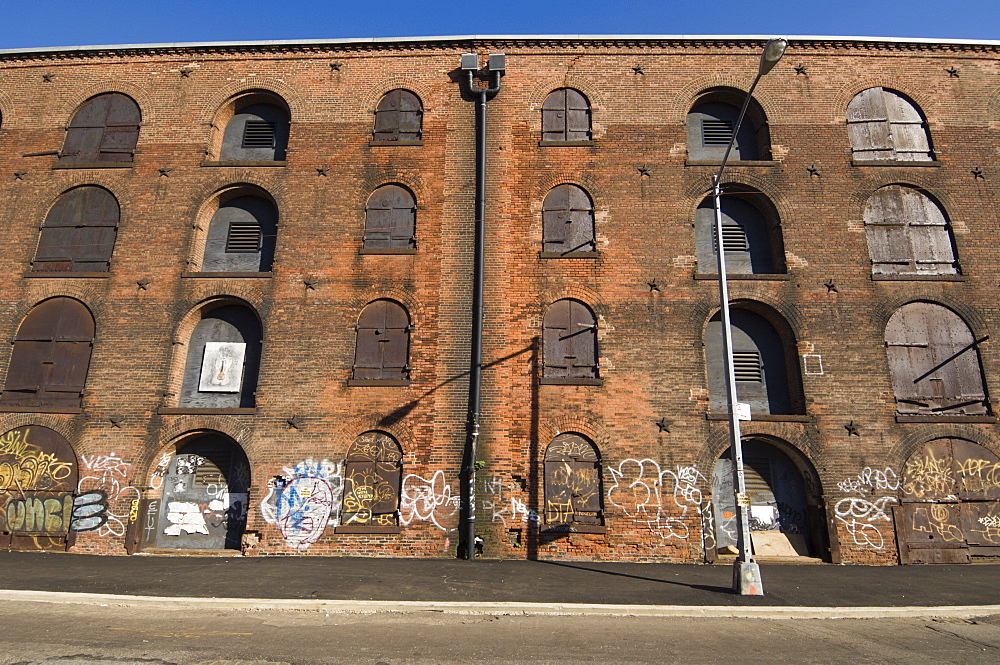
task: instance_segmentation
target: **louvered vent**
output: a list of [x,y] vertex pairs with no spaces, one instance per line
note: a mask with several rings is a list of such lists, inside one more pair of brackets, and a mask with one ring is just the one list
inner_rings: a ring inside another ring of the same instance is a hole
[[744,456],[744,471],[745,483],[747,492],[753,495],[761,495],[766,496],[771,494],[771,482],[770,463],[768,457],[762,457]]
[[226,244],[226,253],[255,253],[260,250],[261,230],[259,223],[255,222],[231,222]]
[[275,147],[275,123],[271,122],[255,120],[247,120],[245,124],[242,145],[243,148],[271,148]]
[[[746,252],[749,251],[749,243],[744,229],[741,225],[730,224],[722,226],[723,245],[724,251],[728,253]],[[713,239],[713,248],[717,250],[717,243]]]
[[733,123],[729,120],[703,119],[702,123],[703,145],[726,145],[733,139]]
[[755,352],[734,352],[734,365],[736,381],[743,382],[762,382],[762,367],[759,353]]

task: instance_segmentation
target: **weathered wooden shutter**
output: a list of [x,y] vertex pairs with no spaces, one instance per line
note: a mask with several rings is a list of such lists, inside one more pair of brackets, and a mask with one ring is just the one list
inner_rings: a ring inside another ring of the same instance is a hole
[[402,381],[408,379],[409,317],[404,307],[390,300],[377,300],[366,306],[359,317],[357,331],[357,342],[353,378],[360,380],[379,380]]
[[591,123],[589,102],[583,94],[576,90],[568,88],[561,88],[550,93],[543,104],[542,111],[542,139],[546,141],[584,141],[591,139]]
[[568,299],[564,299],[551,304],[546,312],[543,327],[544,376],[555,378],[597,378],[597,352],[596,319],[588,307],[579,301]]
[[132,162],[138,135],[141,113],[137,104],[130,98],[119,93],[106,93],[88,100],[77,112],[68,128],[64,147],[60,154],[60,161],[77,162]]
[[422,125],[422,106],[418,97],[412,92],[400,88],[389,92],[383,97],[378,106],[376,112],[375,126],[373,139],[383,141],[416,141],[421,139]]
[[546,520],[549,524],[582,524],[599,525],[603,523],[603,493],[601,485],[600,462],[597,450],[593,443],[583,436],[573,433],[563,433],[554,438],[546,449],[544,460],[545,478]]
[[366,219],[364,245],[365,249],[409,249],[415,246],[415,226],[416,206],[415,199],[409,191],[397,185],[385,185],[375,190],[369,199],[366,209]]
[[926,123],[918,108],[911,102],[898,93],[878,87],[864,90],[856,95],[849,104],[847,114],[848,132],[854,158],[860,160],[933,161]]
[[555,187],[547,194],[543,203],[543,251],[565,254],[584,251],[595,251],[593,206],[589,196],[581,187],[566,184]]
[[882,89],[889,123],[889,131],[892,139],[896,161],[932,161],[927,126],[922,114],[912,102],[896,92]]
[[345,463],[345,492],[341,524],[361,526],[393,526],[398,524],[398,512],[402,473],[402,452],[397,442],[387,433],[371,430],[359,436],[352,444]]
[[98,187],[86,186],[74,189],[62,195],[49,212],[40,230],[39,243],[32,265],[32,271],[60,271],[103,272],[108,270],[115,242],[120,211],[117,201],[108,191]]
[[864,215],[867,236],[874,274],[954,274],[958,272],[951,229],[941,208],[919,190],[895,185],[879,189],[869,198]]

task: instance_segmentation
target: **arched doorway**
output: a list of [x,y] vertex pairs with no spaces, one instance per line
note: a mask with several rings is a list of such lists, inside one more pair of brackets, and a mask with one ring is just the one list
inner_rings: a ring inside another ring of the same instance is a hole
[[[749,520],[753,553],[758,556],[817,556],[823,550],[820,529],[822,522],[817,516],[818,504],[815,497],[810,501],[809,485],[799,465],[780,448],[767,440],[747,437],[743,442],[744,472],[747,493],[750,500]],[[730,452],[728,448],[716,462],[713,477],[712,499],[716,546],[720,554],[737,553],[737,524]]]
[[[32,425],[13,429],[0,436],[0,548],[20,550],[65,550],[68,546],[74,509],[74,493],[77,487],[79,470],[75,453],[64,437],[49,428]],[[103,517],[98,506],[80,530]]]
[[247,513],[250,470],[247,458],[241,447],[229,437],[215,432],[202,434],[180,446],[168,465],[163,484],[163,495],[156,518],[155,547],[175,549],[240,549]]
[[974,557],[1000,557],[1000,457],[978,444],[960,439],[943,438],[930,441],[908,458],[903,469],[900,505],[893,508],[901,563],[968,563]]

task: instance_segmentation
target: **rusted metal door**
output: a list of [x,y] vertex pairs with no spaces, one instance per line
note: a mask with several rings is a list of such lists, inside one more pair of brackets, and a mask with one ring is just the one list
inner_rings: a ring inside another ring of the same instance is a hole
[[412,249],[415,245],[414,231],[415,227],[416,203],[412,194],[402,187],[395,185],[386,185],[378,188],[370,197],[366,209],[366,218],[364,240],[364,249]]
[[382,99],[377,107],[374,133],[373,138],[377,141],[417,141],[421,139],[422,107],[419,98],[412,92],[401,89],[397,89],[388,92]]
[[1000,457],[975,443],[958,439],[943,438],[929,442],[907,460],[903,474],[901,503],[894,511],[901,563],[966,563],[974,556],[1000,556]]
[[593,205],[588,194],[581,188],[574,185],[564,184],[551,189],[543,201],[543,251],[562,254],[569,254],[573,252],[591,252],[595,250],[594,239],[594,222]]
[[60,161],[77,162],[132,162],[138,137],[141,114],[138,106],[131,98],[119,93],[106,93],[88,100],[75,115],[68,129],[63,149],[60,155]]
[[396,302],[388,300],[376,300],[366,306],[359,317],[357,328],[357,339],[353,378],[357,380],[370,380],[403,381],[409,378],[408,356],[409,338],[409,318],[405,309]]
[[207,435],[181,448],[171,461],[164,479],[162,500],[157,508],[158,515],[155,541],[156,547],[176,549],[239,549],[246,519],[250,473],[246,456],[237,444],[220,435]]
[[343,503],[342,524],[347,527],[393,527],[397,525],[401,482],[402,452],[397,442],[385,432],[371,431],[363,434],[356,439],[349,451],[345,466],[345,487]]
[[542,113],[542,138],[546,141],[585,141],[591,138],[590,110],[589,103],[584,95],[578,91],[570,88],[561,88],[550,93],[543,104]]
[[603,525],[603,518],[600,462],[597,449],[592,442],[579,434],[566,433],[556,436],[546,449],[544,461],[545,487],[545,519],[547,527],[568,528],[577,525]]
[[0,548],[24,550],[65,550],[68,544],[74,509],[74,495],[78,482],[78,467],[76,457],[69,443],[55,431],[41,426],[25,426],[7,432],[0,437]]
[[558,300],[548,307],[544,318],[543,342],[544,376],[551,378],[597,378],[597,325],[595,316],[587,306],[579,301],[570,299]]
[[32,271],[107,272],[115,242],[120,213],[118,202],[111,193],[101,187],[85,186],[71,190],[60,197],[50,210],[40,230],[39,242],[32,265]]

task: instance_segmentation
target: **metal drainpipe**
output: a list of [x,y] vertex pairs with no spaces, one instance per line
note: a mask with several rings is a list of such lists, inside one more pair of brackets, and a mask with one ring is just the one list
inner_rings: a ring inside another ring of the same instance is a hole
[[476,156],[474,269],[471,353],[469,392],[468,436],[466,453],[467,467],[465,471],[467,504],[464,538],[466,549],[466,560],[475,561],[476,540],[475,529],[475,491],[476,487],[475,466],[480,426],[482,349],[485,236],[486,126],[486,111],[487,101],[499,92],[501,72],[493,72],[494,81],[491,87],[477,90],[474,86],[474,72],[468,71],[468,83],[470,94],[478,94],[476,105]]

